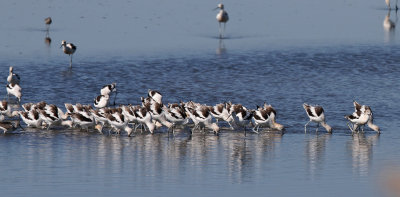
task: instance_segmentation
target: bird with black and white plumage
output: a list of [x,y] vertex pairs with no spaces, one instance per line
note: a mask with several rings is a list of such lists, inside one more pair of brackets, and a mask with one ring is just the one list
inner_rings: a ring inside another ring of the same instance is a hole
[[148,129],[151,134],[153,134],[156,126],[152,119],[152,115],[151,115],[150,111],[148,111],[146,107],[135,107],[134,109],[133,107],[136,118],[136,119],[139,123],[139,125],[135,127],[135,132],[140,125],[144,125],[147,126]]
[[75,52],[77,48],[74,44],[70,43],[68,43],[64,40],[62,40],[60,48],[62,47],[63,48],[63,52],[68,55],[70,56],[70,68],[72,68],[72,56]]
[[3,121],[5,119],[4,115],[9,117],[13,117],[18,116],[18,111],[12,111],[10,106],[9,106],[7,101],[4,100],[0,102],[0,121]]
[[233,104],[231,107],[232,112],[232,116],[234,119],[235,125],[236,125],[243,128],[246,134],[246,125],[247,127],[250,123],[253,115],[250,110],[249,110],[241,104]]
[[112,129],[119,135],[121,130],[123,130],[127,132],[128,136],[130,136],[133,130],[129,127],[127,118],[123,115],[122,110],[123,109],[119,109],[115,108],[118,110],[113,111],[113,112],[106,115],[108,122],[111,126]]
[[[357,102],[353,100],[353,103],[355,110],[351,115],[346,115],[345,118],[349,121],[348,126],[352,132],[353,134],[361,128],[361,130],[363,133],[365,124],[366,124],[373,130],[379,133],[380,133],[380,129],[377,125],[373,124],[373,115],[372,111],[370,107],[366,105],[361,105]],[[353,125],[349,125],[350,122]]]
[[322,106],[316,105],[311,105],[304,103],[303,106],[306,112],[308,117],[309,117],[309,121],[305,124],[305,134],[307,131],[307,126],[310,122],[314,122],[318,124],[317,125],[316,132],[318,132],[319,125],[323,126],[326,130],[328,133],[332,133],[332,127],[327,124],[325,120],[324,108],[323,110]]
[[101,95],[97,96],[94,100],[94,106],[97,108],[103,108],[107,106],[108,104],[109,99],[109,95]]
[[188,107],[186,108],[186,112],[188,112],[189,116],[195,124],[196,125],[192,128],[192,132],[198,128],[201,129],[201,127],[204,133],[205,129],[206,128],[207,128],[211,129],[214,133],[214,134],[218,135],[220,130],[219,126],[215,123],[212,123],[212,116],[210,112],[210,108],[208,106],[202,105],[200,106],[199,106],[194,109],[190,107]]
[[22,95],[22,90],[20,86],[17,84],[11,83],[6,85],[8,99],[10,94],[11,95],[15,96],[18,100],[19,104],[20,103]]
[[107,85],[105,85],[101,88],[100,93],[102,95],[109,95],[111,98],[111,94],[115,93],[113,105],[115,106],[115,102],[117,94],[118,93],[116,88],[116,84],[115,82]]
[[172,123],[172,127],[171,128],[173,134],[177,125],[183,125],[187,124],[189,119],[188,120],[187,115],[183,106],[181,105],[183,104],[174,103],[172,104],[168,104],[167,108],[165,105],[164,108],[165,116],[168,121]]
[[0,130],[3,130],[4,135],[5,134],[10,131],[17,129],[19,126],[20,128],[20,120],[15,120],[11,121],[4,121],[0,122]]
[[279,131],[283,130],[284,126],[276,122],[276,112],[274,108],[272,106],[265,103],[264,102],[264,106],[262,107],[257,106],[257,110],[252,111],[252,119],[255,125],[253,129],[254,133],[258,133],[259,128],[263,126],[268,126],[272,129],[275,129]]
[[211,106],[209,107],[211,115],[216,119],[217,124],[218,124],[218,120],[222,120],[228,123],[230,127],[232,130],[234,129],[232,125],[232,124],[234,120],[232,116],[232,108],[231,110],[232,103],[230,102],[224,102],[226,103],[221,103],[214,105],[216,106]]
[[[222,38],[224,37],[225,30],[227,21],[229,20],[229,16],[227,12],[224,10],[224,6],[221,2],[220,4],[218,4],[216,9],[220,9],[220,10],[216,16],[216,18],[219,24],[219,37]],[[221,24],[222,22],[224,25],[223,30]]]
[[85,130],[89,131],[89,128],[93,127],[95,124],[94,118],[89,118],[80,113],[67,113],[70,117],[72,121],[72,125],[78,125],[81,129],[85,129]]
[[19,111],[20,117],[23,121],[28,127],[32,127],[41,128],[43,120],[40,118],[38,110],[34,109],[33,109],[29,111]]
[[156,102],[160,104],[162,104],[162,94],[159,92],[155,90],[150,90],[149,88],[148,93],[148,97],[152,99]]
[[20,82],[20,76],[18,74],[14,73],[14,69],[13,66],[10,66],[9,69],[9,74],[7,78],[7,81],[10,85],[11,83],[15,84],[19,84]]

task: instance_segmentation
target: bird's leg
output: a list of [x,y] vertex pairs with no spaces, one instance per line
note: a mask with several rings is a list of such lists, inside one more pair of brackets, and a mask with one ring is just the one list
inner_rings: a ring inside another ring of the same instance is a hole
[[72,55],[70,55],[70,68],[72,68]]
[[308,121],[305,125],[305,134],[307,131],[307,125],[312,121]]
[[226,21],[224,24],[223,33],[222,32],[223,35],[223,39],[225,37],[225,33],[226,25]]
[[316,133],[318,133],[318,131],[320,123],[317,124]]
[[221,40],[222,36],[221,30],[222,32],[221,22],[219,22],[219,37]]
[[117,91],[115,91],[114,100],[113,106],[114,105],[115,106],[116,105],[116,101]]

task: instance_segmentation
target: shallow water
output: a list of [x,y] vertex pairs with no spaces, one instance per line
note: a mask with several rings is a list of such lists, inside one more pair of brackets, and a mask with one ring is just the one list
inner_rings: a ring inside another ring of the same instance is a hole
[[[125,1],[115,2],[102,0],[97,2],[11,1],[0,7],[0,66],[5,81],[9,65],[13,65],[20,77],[23,91],[22,103],[44,101],[62,106],[67,102],[90,104],[104,84],[117,82],[118,91],[117,104],[140,103],[140,96],[146,96],[148,88],[162,91],[164,103],[192,100],[211,105],[225,101],[242,104],[251,109],[266,102],[277,110],[277,122],[285,126],[284,133],[265,132],[244,136],[243,131],[222,131],[220,136],[196,133],[192,137],[183,131],[171,136],[162,129],[153,135],[137,133],[134,137],[100,135],[94,132],[57,129],[53,130],[19,129],[0,137],[0,189],[5,196],[19,196],[29,194],[33,196],[108,196],[112,195],[171,196],[181,195],[202,196],[228,195],[233,196],[253,195],[302,196],[381,196],[387,193],[384,183],[386,170],[400,165],[398,108],[400,97],[398,93],[400,70],[397,66],[400,54],[396,31],[385,32],[382,23],[388,11],[384,9],[384,2],[366,1],[255,1],[249,4],[237,1],[224,2],[231,19],[227,26],[227,39],[218,40],[214,8],[215,1]],[[351,136],[343,116],[353,111],[353,100],[372,107],[376,124],[383,130],[380,136],[367,128],[365,135]],[[308,120],[302,106],[304,102],[323,105],[328,122],[333,128],[333,134],[329,135],[321,128],[319,134],[314,133],[315,125],[311,124],[309,133],[304,134],[304,125]],[[78,46],[72,69],[68,67],[68,56],[64,55],[59,47],[62,38]],[[46,45],[43,18],[52,15],[54,23],[50,28],[51,46]],[[390,16],[394,22],[397,16],[393,10]],[[188,23],[186,14],[194,16]],[[6,94],[5,89],[0,89],[1,96]]]

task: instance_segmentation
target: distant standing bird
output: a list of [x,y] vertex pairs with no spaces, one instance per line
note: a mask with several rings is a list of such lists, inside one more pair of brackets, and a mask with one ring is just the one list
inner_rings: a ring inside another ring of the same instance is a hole
[[77,48],[74,44],[70,43],[66,43],[65,39],[64,41],[63,39],[60,47],[60,48],[63,47],[63,51],[64,53],[69,55],[70,57],[70,66],[72,69],[72,56],[76,50]]
[[[219,8],[220,10],[216,17],[216,18],[219,23],[219,35],[220,33],[219,37],[221,38],[225,37],[224,36],[225,31],[226,23],[229,19],[228,13],[224,10],[224,6],[222,3],[218,4],[217,8],[214,9],[218,9]],[[221,23],[224,23],[224,27],[222,31]]]
[[50,26],[50,25],[52,22],[52,21],[51,17],[48,17],[44,19],[46,26],[46,30],[48,33]]
[[10,83],[19,84],[20,80],[20,79],[19,75],[13,72],[13,68],[11,65],[9,69],[9,74],[7,78],[7,82]]
[[115,92],[114,101],[113,105],[115,105],[115,102],[117,94],[118,93],[116,88],[116,84],[114,81],[114,83],[103,86],[101,90],[100,91],[101,95],[108,95],[110,96],[112,92]]
[[328,133],[332,133],[332,128],[325,122],[324,109],[320,106],[315,106],[309,105],[305,103],[304,102],[303,107],[307,113],[308,116],[310,120],[305,124],[305,134],[307,131],[307,125],[311,122],[315,122],[318,124],[317,127],[316,132],[318,132],[318,128],[320,124],[325,128]]

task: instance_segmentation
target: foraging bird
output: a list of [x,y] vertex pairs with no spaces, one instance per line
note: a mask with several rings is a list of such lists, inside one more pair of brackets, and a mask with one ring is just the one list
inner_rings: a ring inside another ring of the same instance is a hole
[[267,105],[265,102],[263,107],[262,108],[257,106],[257,110],[252,112],[253,116],[251,117],[254,119],[252,119],[255,125],[253,129],[254,133],[258,133],[258,130],[261,126],[268,125],[270,128],[275,129],[280,131],[283,130],[284,126],[276,122],[275,117],[276,119],[276,112],[274,108],[270,105]]
[[22,95],[21,91],[21,87],[17,84],[11,83],[6,85],[7,92],[8,98],[10,94],[15,96],[18,100],[20,103]]
[[66,43],[65,39],[64,41],[63,39],[60,47],[61,48],[62,46],[63,50],[64,53],[69,55],[70,57],[70,68],[72,68],[72,56],[76,50],[77,48],[74,44],[70,43]]
[[373,124],[373,115],[372,111],[370,107],[365,105],[360,105],[358,102],[354,101],[353,104],[355,108],[355,112],[353,112],[353,114],[345,116],[345,118],[350,121],[349,122],[353,124],[352,128],[348,123],[348,126],[352,132],[353,133],[359,129],[359,126],[362,126],[361,129],[362,133],[364,129],[364,125],[367,124],[371,129],[375,131],[379,134],[380,133],[380,129],[377,125]]
[[[219,23],[219,32],[220,36],[218,37],[223,38],[225,31],[226,23],[229,19],[228,13],[224,10],[224,6],[221,2],[220,4],[218,4],[217,8],[214,9],[220,9],[219,13],[217,14],[216,18]],[[222,23],[224,23],[224,27],[222,31],[221,24]]]
[[0,129],[1,131],[2,129],[4,134],[8,132],[9,131],[14,130],[19,127],[20,127],[20,121],[18,120],[14,121],[4,121],[0,122]]
[[317,123],[317,127],[316,132],[318,132],[318,128],[320,124],[325,128],[328,133],[332,133],[332,128],[325,122],[324,109],[320,106],[316,105],[318,106],[307,105],[309,104],[304,103],[303,106],[310,120],[305,124],[305,134],[307,131],[307,125],[311,122],[315,122]]
[[7,82],[10,83],[18,84],[20,83],[20,79],[19,75],[13,72],[14,70],[12,66],[10,66],[9,70],[9,74],[7,78]]

